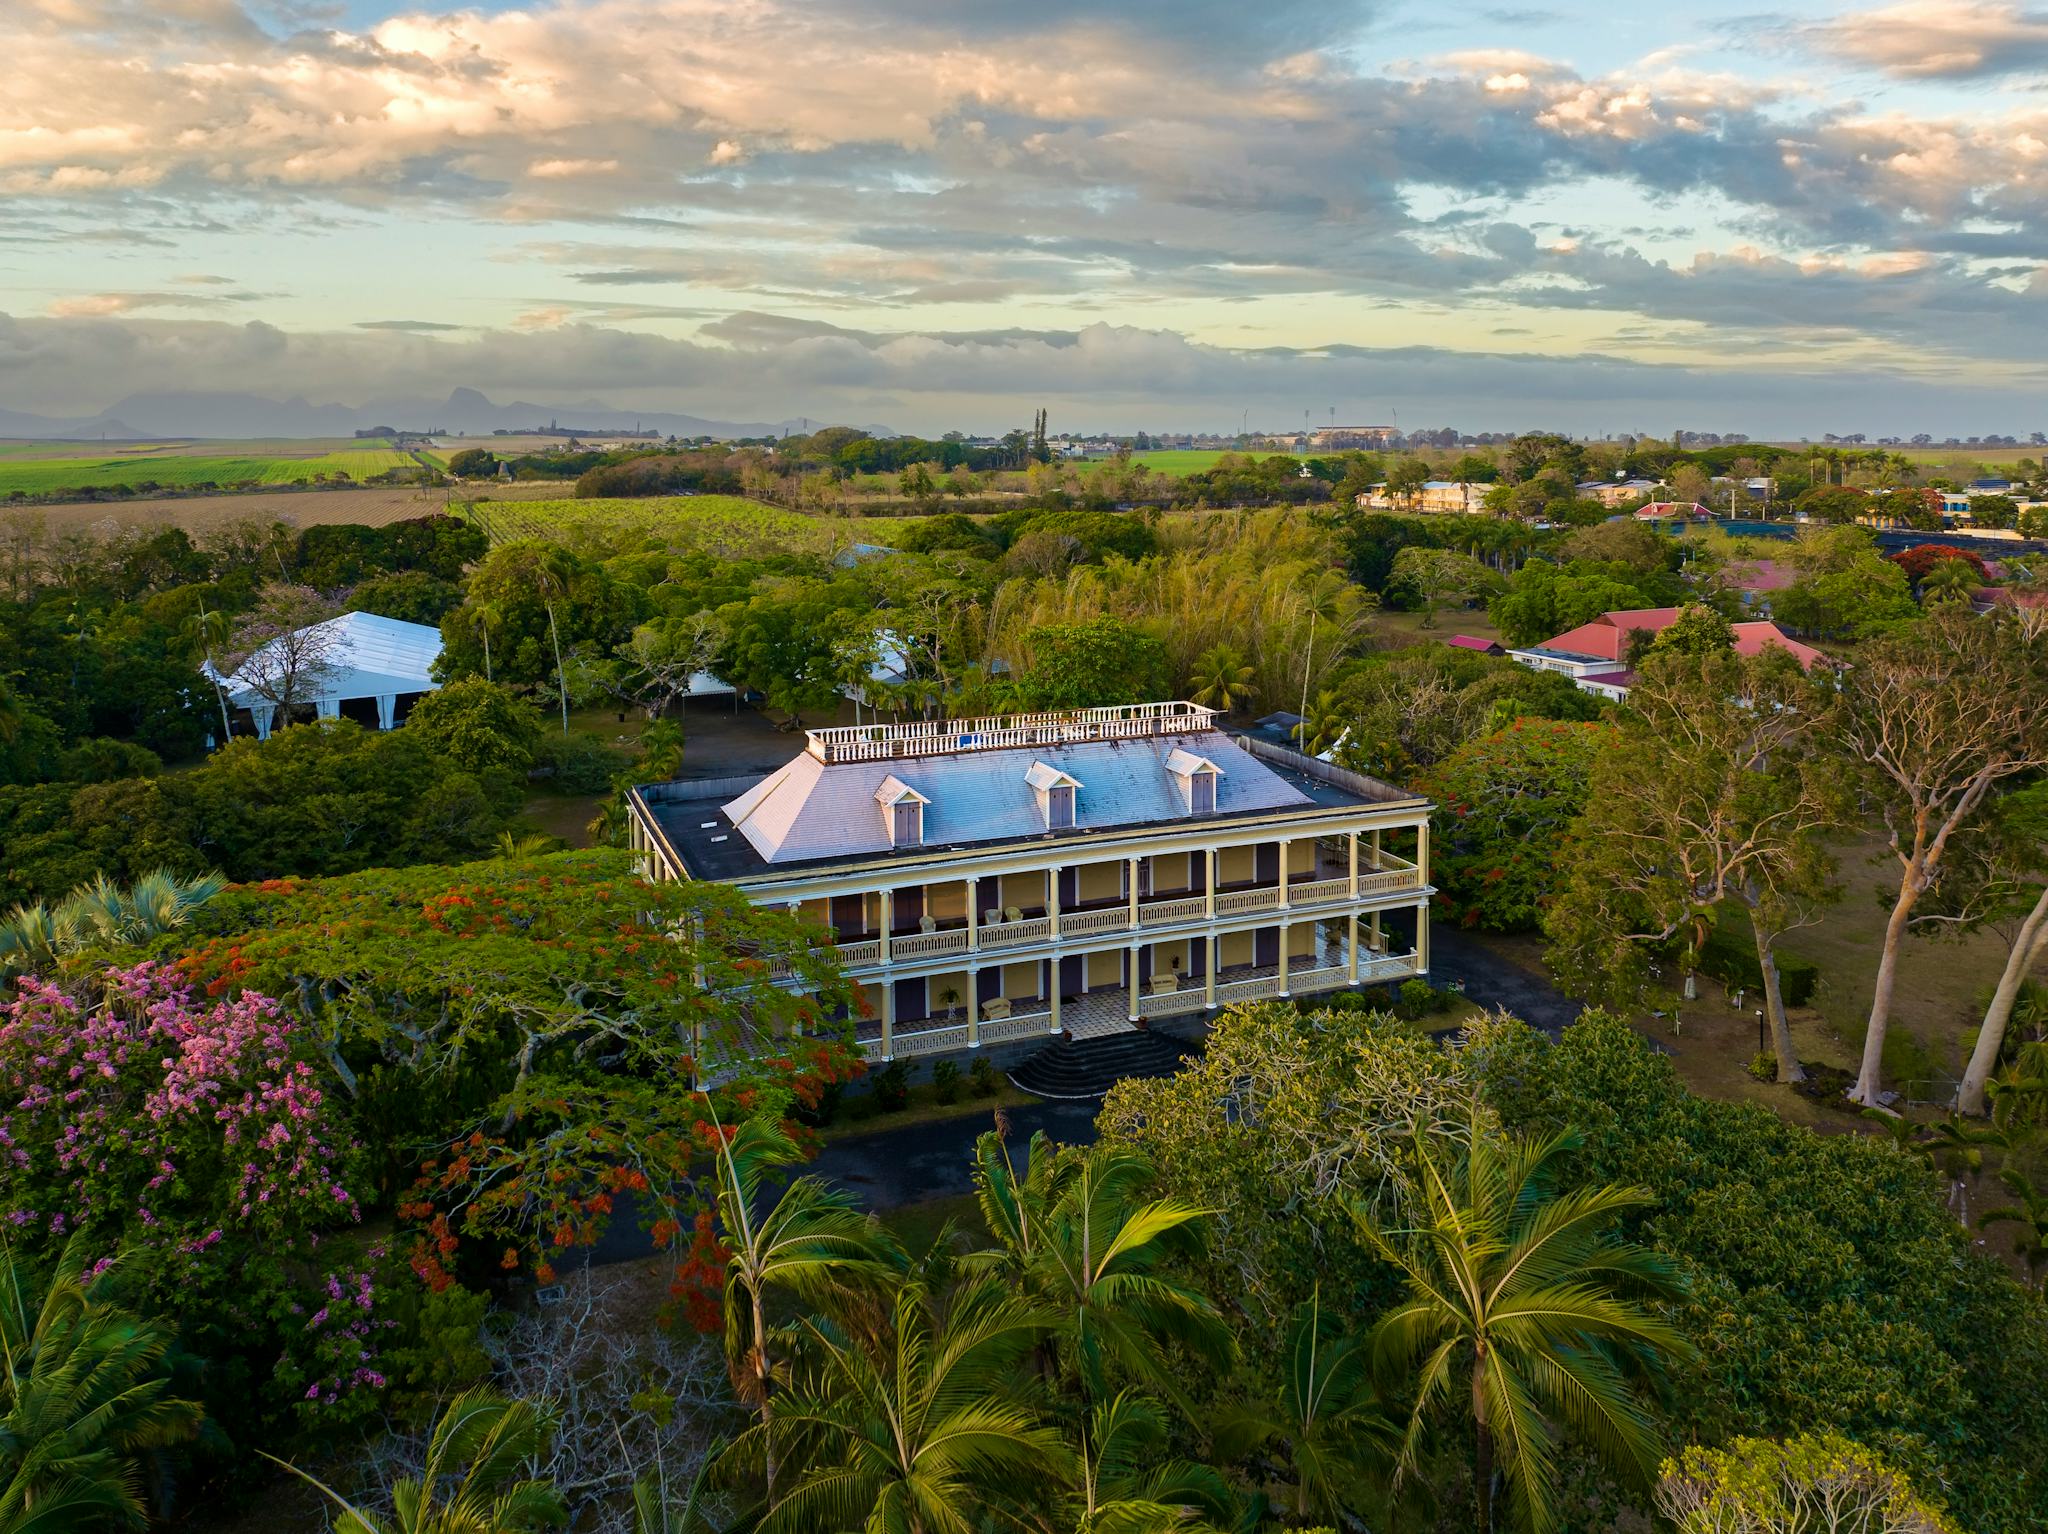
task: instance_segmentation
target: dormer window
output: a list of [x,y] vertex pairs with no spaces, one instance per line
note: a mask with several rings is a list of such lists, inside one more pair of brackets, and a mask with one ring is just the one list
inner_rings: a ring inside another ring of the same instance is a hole
[[1038,761],[1026,772],[1025,781],[1034,791],[1043,823],[1048,830],[1072,829],[1076,824],[1078,792],[1082,785],[1070,775],[1042,761]]
[[874,797],[881,808],[891,845],[897,848],[922,846],[924,839],[924,811],[930,800],[891,773],[879,786]]
[[1209,814],[1216,810],[1218,785],[1222,772],[1212,761],[1176,747],[1168,756],[1165,763],[1166,770],[1179,784],[1183,806],[1189,814]]

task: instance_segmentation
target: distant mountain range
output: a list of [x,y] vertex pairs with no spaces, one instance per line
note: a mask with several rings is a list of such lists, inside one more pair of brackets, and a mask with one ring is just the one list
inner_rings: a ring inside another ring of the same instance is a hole
[[[403,430],[438,430],[473,435],[559,425],[597,431],[643,430],[676,436],[762,437],[801,429],[796,419],[777,423],[719,421],[688,415],[607,406],[594,402],[543,404],[519,401],[499,405],[474,389],[456,388],[443,400],[394,398],[372,400],[360,406],[314,404],[300,397],[282,401],[247,394],[178,392],[130,395],[91,417],[65,419],[0,408],[0,437],[61,439],[236,438],[346,437],[358,429],[387,426]],[[889,435],[885,428],[870,428],[876,434]]]

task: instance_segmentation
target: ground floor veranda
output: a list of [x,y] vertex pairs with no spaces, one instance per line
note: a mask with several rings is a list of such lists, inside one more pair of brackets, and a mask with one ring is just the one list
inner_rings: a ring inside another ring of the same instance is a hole
[[861,985],[857,1037],[872,1059],[942,1054],[1064,1033],[1083,1039],[1244,1002],[1309,995],[1421,976],[1428,968],[1427,912],[1418,906],[1302,919],[1237,931],[1122,942],[1076,953],[1006,962],[996,959],[952,971],[901,978],[869,977]]

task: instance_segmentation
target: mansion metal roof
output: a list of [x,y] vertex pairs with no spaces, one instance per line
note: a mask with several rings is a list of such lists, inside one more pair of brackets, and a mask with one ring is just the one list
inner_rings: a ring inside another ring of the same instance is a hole
[[[927,758],[827,763],[806,752],[758,781],[694,784],[685,780],[634,789],[676,857],[694,878],[729,880],[827,869],[838,864],[912,858],[1026,841],[1083,839],[1132,828],[1222,823],[1280,812],[1423,802],[1411,793],[1256,740],[1241,741],[1215,732],[985,751]],[[925,797],[922,845],[893,847],[876,792],[887,777]],[[1049,830],[1027,773],[1038,764],[1078,779],[1075,827]],[[1218,768],[1216,809],[1195,813],[1166,761],[1178,748],[1202,756]]]
[[[1190,740],[1186,737],[1103,741],[893,761],[826,763],[804,754],[722,808],[734,827],[769,864],[880,854],[892,850],[886,826],[874,809],[878,788],[891,776],[925,798],[925,844],[1031,837],[1046,831],[1028,776],[1039,763],[1087,785],[1076,796],[1076,831],[1100,830],[1188,818],[1188,812],[1167,761]],[[1310,798],[1218,732],[1193,738],[1202,756],[1222,769],[1218,812],[1280,809],[1311,804]]]

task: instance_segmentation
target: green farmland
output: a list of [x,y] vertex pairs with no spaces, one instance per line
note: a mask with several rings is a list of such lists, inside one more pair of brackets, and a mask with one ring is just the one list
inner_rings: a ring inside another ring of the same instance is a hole
[[790,552],[821,553],[862,539],[858,519],[816,517],[732,495],[700,495],[671,497],[562,499],[452,503],[450,508],[484,526],[493,543],[542,538],[575,539],[579,531],[603,538],[628,530],[659,538],[678,551],[711,553],[727,557],[757,557]]
[[418,466],[415,459],[388,446],[351,443],[346,445],[294,444],[267,448],[266,444],[152,444],[109,449],[103,444],[10,443],[0,447],[0,494],[46,495],[71,488],[152,487],[175,489],[210,484],[220,486],[305,483],[344,475],[358,481],[392,470]]
[[[1232,455],[1223,450],[1150,450],[1133,454],[1133,461],[1153,471],[1177,478],[1211,469],[1223,457]],[[1233,456],[1263,457],[1268,455],[1261,452]]]

